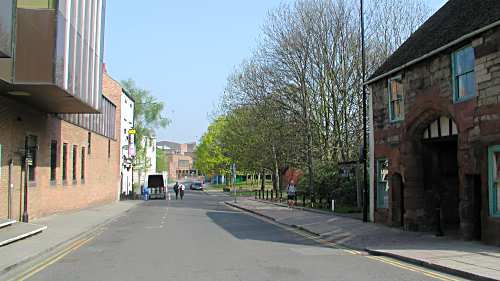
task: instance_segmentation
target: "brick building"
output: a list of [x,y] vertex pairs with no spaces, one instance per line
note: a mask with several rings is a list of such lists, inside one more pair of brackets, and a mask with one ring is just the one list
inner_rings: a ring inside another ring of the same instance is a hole
[[368,80],[373,108],[372,124],[373,128],[372,175],[371,190],[375,222],[421,231],[443,231],[445,235],[456,235],[466,239],[477,239],[493,244],[500,245],[500,114],[500,6],[497,0],[450,0],[415,32]]
[[170,179],[178,180],[187,177],[198,176],[198,173],[194,166],[195,157],[194,152],[197,143],[179,143],[168,141],[161,141],[156,143],[159,150],[160,149],[166,154],[168,163],[168,175]]
[[[79,209],[116,200],[119,186],[119,135],[115,125],[120,112],[117,87],[109,77],[103,73],[102,61],[105,2],[100,0],[91,2],[83,1],[30,1],[19,0],[0,2],[0,18],[2,29],[2,38],[10,38],[8,42],[2,41],[0,48],[0,143],[0,218],[22,219],[26,197],[29,219],[57,212]],[[24,192],[26,182],[28,193]]]

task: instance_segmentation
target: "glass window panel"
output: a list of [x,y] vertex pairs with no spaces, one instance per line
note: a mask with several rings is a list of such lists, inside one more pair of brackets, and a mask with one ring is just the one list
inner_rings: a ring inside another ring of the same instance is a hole
[[82,180],[85,179],[85,147],[82,147],[81,150],[81,178]]
[[494,163],[493,161],[494,167],[494,179],[498,182],[500,182],[500,152],[495,152],[494,155]]
[[35,176],[36,172],[37,154],[37,149],[38,141],[37,136],[32,135],[28,135],[26,138],[26,149],[27,151],[31,157],[31,165],[28,165],[28,180],[32,182],[36,180]]
[[13,15],[13,10],[12,1],[0,1],[0,55],[4,55],[10,57],[12,54],[12,37]]
[[68,144],[64,143],[63,146],[62,157],[63,155],[62,162],[62,180],[65,181],[67,180],[67,164],[68,148]]
[[456,75],[460,75],[474,70],[475,59],[474,54],[473,48],[469,47],[456,52]]
[[17,8],[36,9],[54,9],[56,8],[57,0],[17,0]]
[[380,160],[376,162],[378,167],[377,168],[378,172],[377,179],[378,177],[377,190],[377,207],[380,208],[388,208],[389,196],[388,172],[389,173],[388,167],[389,165],[388,160]]
[[475,74],[474,72],[470,72],[468,73],[458,77],[458,97],[461,98],[467,97],[476,95],[475,94]]
[[50,153],[50,181],[55,181],[56,179],[57,158],[57,153],[58,145],[57,141],[53,141],[51,142]]

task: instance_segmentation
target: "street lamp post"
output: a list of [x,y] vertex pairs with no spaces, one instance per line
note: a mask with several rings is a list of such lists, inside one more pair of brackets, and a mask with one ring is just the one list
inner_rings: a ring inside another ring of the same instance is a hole
[[367,104],[365,79],[366,77],[366,69],[365,46],[365,39],[364,16],[364,11],[363,0],[360,0],[360,6],[361,28],[361,44],[362,66],[362,91],[363,113],[363,147],[362,151],[363,169],[363,222],[368,222],[369,194],[368,190],[367,177]]
[[237,203],[237,198],[236,181],[236,165],[234,162],[232,165],[232,178],[234,193],[234,203]]
[[22,221],[26,223],[30,222],[29,221],[28,208],[28,196],[29,190],[28,185],[29,175],[28,177],[29,169],[29,165],[30,165],[29,161],[33,161],[31,159],[31,154],[30,156],[29,150],[27,150],[25,155],[24,164],[25,173],[24,178],[24,196]]

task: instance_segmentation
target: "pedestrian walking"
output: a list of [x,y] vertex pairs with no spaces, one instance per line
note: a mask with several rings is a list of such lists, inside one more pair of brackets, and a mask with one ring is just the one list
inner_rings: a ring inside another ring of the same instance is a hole
[[179,184],[180,183],[176,182],[173,188],[175,193],[175,199],[178,200],[179,190]]
[[287,192],[288,206],[290,208],[294,206],[296,193],[296,190],[293,179],[289,184],[287,188]]
[[185,188],[184,184],[180,184],[179,188],[180,196],[181,200],[183,200]]

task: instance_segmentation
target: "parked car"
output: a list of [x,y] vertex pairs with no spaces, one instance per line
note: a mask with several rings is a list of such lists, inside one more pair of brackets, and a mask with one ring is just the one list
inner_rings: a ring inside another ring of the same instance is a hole
[[192,182],[190,186],[190,190],[199,190],[203,191],[204,189],[204,184],[200,182]]
[[146,185],[147,185],[149,192],[149,199],[166,199],[166,196],[167,190],[163,176],[164,175],[158,174],[153,174],[148,176]]

